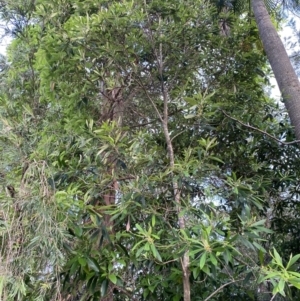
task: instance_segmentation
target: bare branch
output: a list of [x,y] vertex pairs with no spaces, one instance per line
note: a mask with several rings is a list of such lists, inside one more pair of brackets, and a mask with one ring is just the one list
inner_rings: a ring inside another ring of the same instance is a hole
[[143,84],[139,79],[136,79],[136,81],[138,84],[144,91],[148,99],[151,103],[159,119],[162,123],[163,125],[164,121],[163,118],[156,105],[153,100],[149,94],[147,90]]
[[236,282],[243,281],[241,280],[234,280],[221,286],[206,298],[204,301],[207,301],[211,298],[221,290],[225,287]]
[[224,115],[240,124],[246,127],[261,133],[265,135],[279,143],[286,145],[297,144],[295,143],[300,143],[300,140],[296,140],[289,142],[285,142],[280,140],[274,136],[268,133],[267,132],[250,125],[243,122],[229,115],[223,110],[221,110]]

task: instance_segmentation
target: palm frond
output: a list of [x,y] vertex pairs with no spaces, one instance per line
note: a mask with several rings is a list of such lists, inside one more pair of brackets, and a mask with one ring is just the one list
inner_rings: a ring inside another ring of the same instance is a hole
[[286,10],[299,17],[300,15],[300,1],[298,0],[282,0],[281,3],[283,10]]
[[[300,16],[300,0],[265,0],[266,7],[269,12],[271,13],[275,12],[278,8],[283,8],[281,9],[286,10]],[[244,1],[246,0],[215,0],[214,2],[220,12],[221,11],[223,10],[221,9],[232,10],[237,14],[241,14],[250,10],[251,5],[250,4],[250,0]]]

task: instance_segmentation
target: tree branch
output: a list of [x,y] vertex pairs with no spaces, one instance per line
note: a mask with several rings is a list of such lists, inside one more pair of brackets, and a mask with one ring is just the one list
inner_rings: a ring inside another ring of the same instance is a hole
[[163,124],[164,120],[163,121],[163,116],[162,116],[153,100],[149,94],[147,90],[143,84],[140,80],[140,78],[136,79],[135,79],[138,84],[144,91],[146,95],[146,96],[152,105],[158,117],[162,124]]
[[243,122],[229,115],[223,110],[221,110],[224,115],[229,118],[235,121],[245,127],[249,128],[253,130],[261,133],[265,135],[279,143],[286,145],[297,144],[295,143],[300,143],[300,140],[296,140],[289,142],[285,142],[280,140],[274,136],[268,133],[267,132],[250,125]]
[[243,280],[234,280],[221,286],[206,298],[204,301],[207,301],[211,298],[221,290],[225,287],[233,283],[238,282]]
[[125,289],[119,286],[115,285],[113,285],[113,289],[114,288],[118,290],[123,293],[132,300],[135,301],[136,301],[138,300],[134,297],[132,292],[128,291]]

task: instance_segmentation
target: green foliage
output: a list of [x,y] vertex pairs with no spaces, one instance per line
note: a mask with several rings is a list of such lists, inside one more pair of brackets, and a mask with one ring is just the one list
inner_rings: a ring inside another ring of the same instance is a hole
[[[0,114],[1,185],[6,188],[13,186],[16,192],[12,198],[1,189],[0,206],[0,240],[1,244],[0,293],[7,300],[182,300],[183,290],[182,256],[187,253],[190,260],[189,268],[192,300],[254,300],[265,280],[273,279],[274,292],[291,297],[298,293],[288,286],[298,287],[297,255],[290,258],[291,248],[286,254],[282,243],[288,236],[292,246],[296,247],[291,235],[280,231],[278,204],[285,196],[292,203],[296,190],[298,152],[292,144],[283,146],[252,128],[243,127],[236,119],[270,133],[280,139],[288,138],[289,129],[284,116],[264,91],[268,72],[255,27],[246,20],[238,20],[231,15],[231,34],[225,38],[220,32],[215,9],[205,1],[40,1],[36,2],[25,16],[29,20],[8,48],[7,62],[1,71]],[[174,166],[170,166],[170,151],[162,124],[167,122],[174,153]],[[180,191],[180,203],[175,201],[173,183],[177,184]],[[282,264],[277,252],[270,253],[273,259],[269,264],[268,255],[273,246],[281,252]],[[282,213],[296,218],[299,214],[282,209]],[[184,229],[178,224],[182,217],[185,221]],[[10,13],[22,16],[12,7]]]
[[[273,291],[271,292],[275,295],[278,293],[285,297],[287,296],[285,292],[288,286],[293,286],[299,289],[300,287],[300,273],[295,272],[295,263],[299,260],[300,256],[299,254],[295,256],[291,255],[286,267],[284,267],[282,259],[275,248],[272,255],[271,252],[272,261],[269,267],[263,269],[263,271],[266,275],[259,280],[260,283],[269,278],[273,286]],[[291,292],[288,288],[288,293],[292,298]]]

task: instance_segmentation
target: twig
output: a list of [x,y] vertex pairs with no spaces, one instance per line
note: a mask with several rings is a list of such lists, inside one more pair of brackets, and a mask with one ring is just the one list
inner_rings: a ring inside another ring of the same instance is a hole
[[244,123],[241,121],[227,114],[225,111],[221,110],[224,115],[242,125],[244,125],[243,126],[251,129],[261,133],[280,143],[285,145],[289,145],[293,144],[300,143],[300,140],[296,140],[289,142],[285,142],[280,140],[274,136],[268,133],[267,132],[257,128],[248,124]]
[[234,280],[221,286],[215,291],[207,297],[204,301],[207,301],[221,290],[225,287],[233,283],[240,281],[243,281],[241,280]]
[[132,292],[130,292],[123,288],[119,286],[115,285],[113,285],[113,287],[123,293],[130,298],[131,298],[131,300],[136,301],[138,300],[134,297]]
[[180,132],[175,135],[171,138],[171,142],[172,141],[177,137],[186,131],[184,130]]
[[132,175],[128,175],[127,177],[121,177],[116,179],[117,181],[121,181],[130,180],[136,179],[136,177]]
[[140,78],[139,78],[137,79],[136,80],[136,81],[138,84],[144,91],[146,95],[146,96],[152,105],[158,117],[162,124],[164,123],[164,120],[156,105],[153,100],[149,94],[147,90],[143,84],[140,80]]

